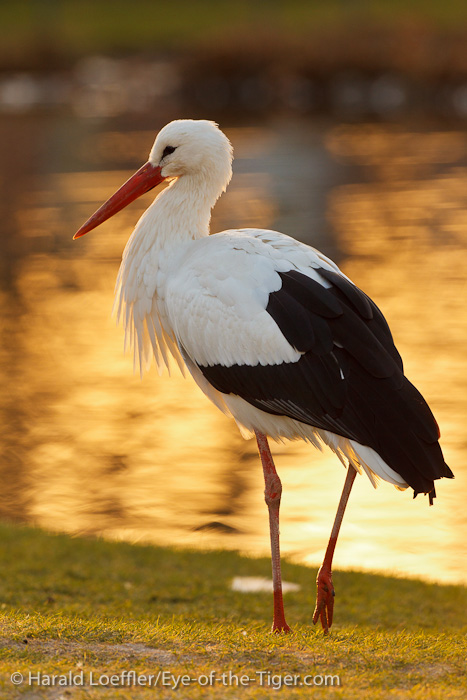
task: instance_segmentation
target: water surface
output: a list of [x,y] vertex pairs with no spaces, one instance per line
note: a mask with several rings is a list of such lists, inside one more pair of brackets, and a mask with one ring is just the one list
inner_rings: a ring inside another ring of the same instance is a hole
[[[4,434],[1,464],[2,484],[1,515],[60,531],[167,544],[236,548],[255,555],[268,553],[268,521],[262,493],[262,474],[254,443],[243,441],[234,425],[212,406],[190,379],[183,379],[175,369],[171,378],[152,371],[142,380],[132,372],[132,358],[122,354],[123,334],[111,317],[113,288],[123,247],[136,219],[152,199],[149,194],[80,241],[71,242],[72,233],[145,159],[154,135],[152,130],[129,131],[110,123],[44,119],[40,123],[3,118],[0,129],[4,157],[2,165],[4,224],[1,246],[2,263],[0,372],[4,389],[1,400]],[[345,273],[374,298],[387,316],[410,378],[428,399],[442,429],[442,447],[457,480],[439,482],[435,506],[384,483],[375,491],[364,476],[356,480],[337,548],[334,565],[421,576],[440,581],[466,581],[466,399],[467,135],[455,130],[418,130],[403,126],[353,125],[296,121],[227,129],[236,153],[234,181],[215,209],[212,230],[245,226],[272,227],[311,243],[337,259]],[[323,554],[346,473],[336,457],[299,442],[273,446],[283,485],[281,537],[283,552],[299,561],[318,565]]]

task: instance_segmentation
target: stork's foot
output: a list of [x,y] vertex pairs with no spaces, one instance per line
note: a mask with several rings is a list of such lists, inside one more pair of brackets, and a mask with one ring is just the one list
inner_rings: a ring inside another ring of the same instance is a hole
[[274,601],[273,622],[271,631],[274,633],[287,633],[291,631],[291,629],[286,621],[285,616],[282,593],[282,588],[274,591]]
[[291,629],[288,624],[284,621],[280,623],[273,622],[272,628],[271,631],[276,634],[283,633],[287,633],[291,632]]
[[335,592],[332,581],[332,573],[330,568],[322,566],[319,570],[317,578],[317,597],[316,604],[313,616],[313,623],[316,624],[319,618],[325,634],[328,634],[333,620],[333,612]]

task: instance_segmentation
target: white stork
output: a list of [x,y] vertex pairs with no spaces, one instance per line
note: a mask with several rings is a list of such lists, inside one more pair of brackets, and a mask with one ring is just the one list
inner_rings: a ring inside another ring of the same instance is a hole
[[313,622],[320,620],[326,634],[333,620],[332,558],[342,518],[356,472],[365,472],[374,486],[379,477],[401,489],[411,486],[415,495],[425,492],[433,503],[436,479],[453,476],[442,456],[437,423],[422,396],[403,374],[403,366],[386,321],[377,306],[340,271],[336,264],[315,249],[276,231],[256,229],[229,230],[210,235],[210,211],[231,180],[232,149],[230,142],[213,122],[202,120],[174,120],[159,132],[147,162],[74,234],[77,239],[165,180],[171,180],[139,220],[125,248],[116,286],[116,301],[127,339],[132,342],[142,371],[150,365],[153,357],[159,367],[168,366],[170,353],[182,368],[186,366],[201,389],[218,408],[235,419],[244,437],[256,436],[265,478],[265,499],[269,510],[274,598],[273,631],[288,631],[282,600],[279,541],[279,511],[282,488],[266,438],[304,439],[319,448],[327,444],[348,468],[344,488],[323,563],[317,576],[317,599]]

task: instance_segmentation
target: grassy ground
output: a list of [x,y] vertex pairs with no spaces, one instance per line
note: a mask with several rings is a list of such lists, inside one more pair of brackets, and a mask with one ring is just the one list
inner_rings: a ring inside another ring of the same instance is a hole
[[[173,697],[173,675],[197,679],[178,691],[180,697],[270,697],[276,684],[287,682],[323,683],[326,675],[339,677],[332,687],[294,685],[282,689],[287,698],[315,697],[320,698],[406,698],[465,698],[467,694],[465,667],[467,652],[467,589],[353,572],[336,572],[336,620],[332,633],[327,639],[310,622],[313,605],[315,570],[285,562],[284,577],[301,585],[301,592],[286,594],[287,617],[294,630],[291,635],[272,635],[270,631],[271,595],[233,593],[228,586],[233,576],[270,576],[270,562],[266,559],[249,559],[230,552],[204,553],[51,535],[32,529],[0,525],[3,556],[0,590],[1,627],[0,638],[0,697],[85,699]],[[166,673],[155,687],[95,685],[103,674],[117,674],[117,682],[129,683],[120,673],[133,670],[138,674]],[[51,681],[51,675],[71,673],[85,686],[66,687],[29,684],[29,673],[42,675],[42,683]],[[26,682],[15,687],[9,679],[14,672],[21,672]],[[212,671],[220,679],[207,689],[203,685]],[[253,679],[239,687],[241,675]]]

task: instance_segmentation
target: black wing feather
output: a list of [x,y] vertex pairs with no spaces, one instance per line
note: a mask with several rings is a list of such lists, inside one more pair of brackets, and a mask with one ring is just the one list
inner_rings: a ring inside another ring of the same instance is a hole
[[302,354],[297,362],[270,365],[198,366],[208,381],[221,393],[238,395],[254,406],[268,413],[287,416],[318,428],[330,431],[373,448],[417,493],[422,492],[434,494],[434,480],[444,476],[453,477],[452,473],[445,463],[438,441],[439,429],[431,411],[422,396],[403,374],[402,362],[384,316],[371,299],[345,278],[333,271],[319,269],[319,274],[332,284],[329,288],[297,271],[281,272],[282,288],[270,294],[266,310],[272,317],[289,343]]

